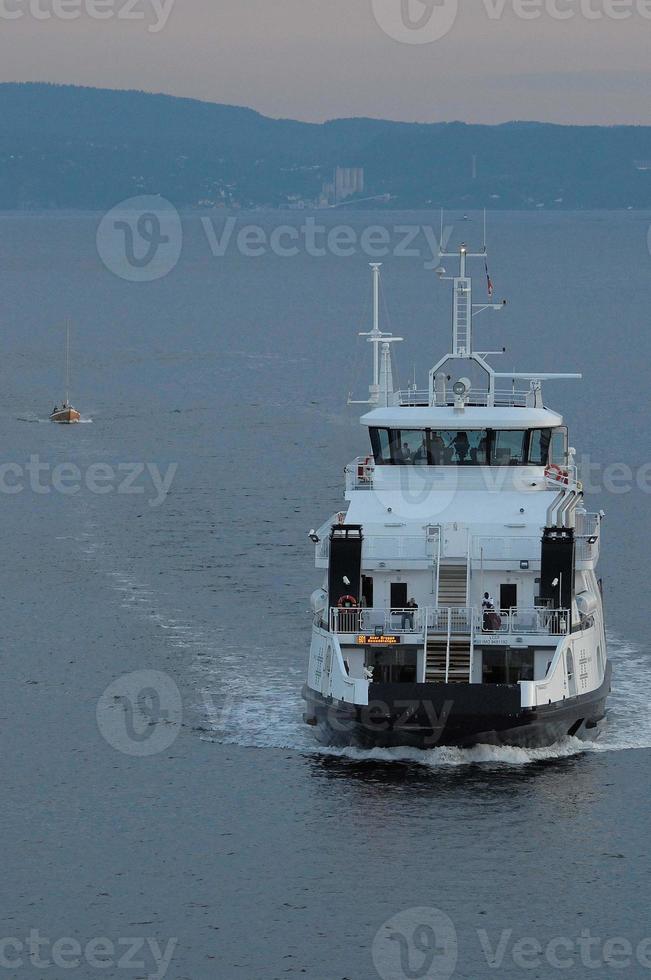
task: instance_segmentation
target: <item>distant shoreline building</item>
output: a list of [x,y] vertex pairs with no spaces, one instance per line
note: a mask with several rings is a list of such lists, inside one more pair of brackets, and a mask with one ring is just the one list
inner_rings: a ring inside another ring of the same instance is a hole
[[365,173],[362,167],[339,167],[335,169],[332,181],[324,183],[320,202],[323,207],[340,204],[354,195],[363,193],[365,186]]

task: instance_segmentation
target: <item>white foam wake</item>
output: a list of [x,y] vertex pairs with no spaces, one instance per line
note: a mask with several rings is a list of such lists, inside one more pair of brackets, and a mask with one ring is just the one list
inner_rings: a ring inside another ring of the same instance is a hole
[[[589,743],[576,738],[568,738],[550,747],[530,749],[481,745],[468,749],[441,747],[425,750],[405,747],[388,749],[326,748],[319,746],[302,722],[302,703],[299,692],[300,676],[289,676],[276,669],[272,674],[243,676],[237,668],[240,655],[234,650],[231,661],[232,672],[225,682],[222,662],[211,680],[204,675],[202,698],[208,730],[205,736],[218,741],[256,747],[285,748],[349,759],[355,761],[404,762],[434,768],[470,765],[497,766],[524,766],[544,761],[571,757],[582,753],[616,751],[651,747],[651,656],[627,643],[615,634],[608,634],[609,655],[613,665],[613,692],[609,701],[609,721],[601,740]],[[293,669],[291,675],[300,675],[300,671]]]
[[[354,761],[401,762],[435,768],[471,765],[494,766],[523,766],[584,753],[651,748],[651,652],[631,645],[614,633],[608,635],[608,653],[613,666],[613,690],[608,703],[609,715],[607,729],[599,742],[587,742],[572,737],[550,747],[531,749],[482,745],[469,749],[442,747],[425,750],[405,748],[363,750],[354,748],[336,749],[319,746],[312,731],[301,721],[304,707],[300,693],[305,673],[299,651],[284,650],[281,656],[268,647],[250,645],[245,649],[230,642],[227,628],[201,629],[161,608],[151,585],[113,569],[108,572],[123,608],[128,608],[164,635],[170,646],[194,654],[191,686],[197,693],[194,708],[201,737],[211,741],[260,748],[274,748],[346,758]],[[84,551],[91,558],[92,533],[84,535]]]
[[617,751],[632,749],[651,748],[651,650],[635,647],[614,633],[608,633],[608,654],[613,666],[613,676],[612,693],[608,702],[608,725],[603,738],[598,744],[598,749]]

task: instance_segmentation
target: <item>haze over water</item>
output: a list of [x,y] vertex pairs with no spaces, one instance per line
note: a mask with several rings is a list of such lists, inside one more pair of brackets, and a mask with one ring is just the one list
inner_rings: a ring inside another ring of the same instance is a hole
[[[405,910],[432,906],[452,918],[458,940],[457,978],[522,977],[511,946],[527,935],[545,945],[554,937],[625,937],[634,947],[651,933],[641,892],[648,876],[651,669],[648,620],[649,426],[651,263],[647,243],[650,214],[621,214],[496,214],[489,228],[491,277],[508,310],[476,321],[482,347],[507,350],[499,370],[584,371],[584,381],[547,384],[545,402],[566,417],[572,446],[595,462],[587,508],[606,511],[600,566],[615,674],[609,731],[598,747],[571,742],[550,750],[323,752],[301,722],[300,690],[305,675],[310,634],[309,594],[320,583],[307,533],[342,505],[344,464],[367,448],[356,410],[345,407],[349,390],[363,398],[371,360],[355,333],[368,328],[370,308],[369,256],[244,256],[233,247],[220,259],[212,255],[197,215],[184,216],[183,258],[168,276],[153,283],[126,283],[103,267],[95,247],[98,214],[0,216],[2,320],[2,462],[24,467],[33,455],[48,468],[72,461],[84,475],[92,465],[148,464],[163,474],[176,465],[170,492],[158,507],[149,470],[136,481],[145,493],[94,492],[83,479],[80,492],[2,492],[4,642],[2,646],[3,936],[96,937],[178,938],[168,978],[375,979],[372,944],[386,921]],[[407,338],[397,352],[403,385],[417,364],[419,382],[450,343],[449,289],[439,284],[424,256],[383,258],[383,286],[393,331]],[[125,673],[162,671],[180,691],[184,721],[159,753],[143,758],[118,751],[99,732],[95,712],[105,689]],[[73,402],[93,424],[59,428],[42,422],[62,396],[64,319],[73,322]],[[438,214],[318,214],[328,224],[438,227]],[[482,244],[481,218],[452,215],[452,243]],[[477,930],[485,930],[493,949],[508,928],[513,936],[500,968],[489,968]],[[302,214],[236,215],[239,224],[302,224]],[[103,971],[80,967],[79,976],[141,976],[144,972],[113,966]],[[595,973],[577,954],[571,977],[610,976],[607,964]],[[650,970],[636,961],[621,976],[645,977]],[[563,974],[545,962],[532,976]],[[42,975],[26,964],[15,976]]]

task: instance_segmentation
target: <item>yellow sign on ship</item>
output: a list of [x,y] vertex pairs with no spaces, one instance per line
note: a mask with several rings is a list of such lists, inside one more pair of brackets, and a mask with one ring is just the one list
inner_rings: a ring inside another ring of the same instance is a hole
[[396,645],[399,639],[395,636],[391,636],[359,635],[357,641],[358,645],[372,645],[385,646]]

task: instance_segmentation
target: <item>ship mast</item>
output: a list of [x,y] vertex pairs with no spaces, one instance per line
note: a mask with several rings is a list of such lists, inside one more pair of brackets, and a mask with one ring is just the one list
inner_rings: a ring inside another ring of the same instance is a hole
[[373,346],[373,376],[372,383],[369,387],[369,399],[364,401],[356,401],[350,398],[348,404],[359,404],[378,405],[383,403],[384,407],[388,407],[390,396],[394,394],[393,385],[393,377],[391,365],[391,344],[402,341],[402,337],[393,337],[391,333],[380,331],[380,277],[381,263],[369,263],[372,272],[373,294],[373,326],[371,331],[358,333],[360,337],[365,337]]
[[[439,258],[459,259],[459,273],[455,276],[448,276],[445,268],[441,267],[437,270],[440,280],[453,282],[453,329],[452,352],[441,359],[430,371],[430,405],[437,405],[437,376],[444,376],[443,370],[450,361],[467,359],[476,362],[486,373],[488,378],[487,407],[495,406],[496,380],[526,380],[530,382],[530,402],[537,407],[542,407],[541,382],[545,380],[580,379],[580,374],[532,372],[500,373],[495,371],[485,358],[491,354],[503,353],[503,351],[475,352],[473,341],[473,318],[486,310],[501,311],[506,307],[506,299],[499,303],[472,303],[472,278],[468,272],[468,259],[483,259],[487,270],[489,293],[492,297],[492,284],[488,275],[487,258],[488,254],[486,244],[480,252],[470,252],[466,244],[462,243],[456,252],[439,252]],[[466,388],[466,395],[457,395],[457,401],[462,408],[466,397],[471,393]],[[462,382],[460,390],[465,388]]]
[[481,252],[469,252],[465,242],[459,246],[458,252],[439,252],[439,258],[459,259],[459,274],[455,276],[447,276],[444,267],[437,270],[441,280],[453,282],[454,299],[453,308],[453,343],[451,356],[457,358],[473,358],[477,356],[473,346],[473,320],[476,315],[488,309],[501,312],[507,302],[496,303],[472,304],[472,279],[467,270],[468,259],[488,259],[486,246]]

